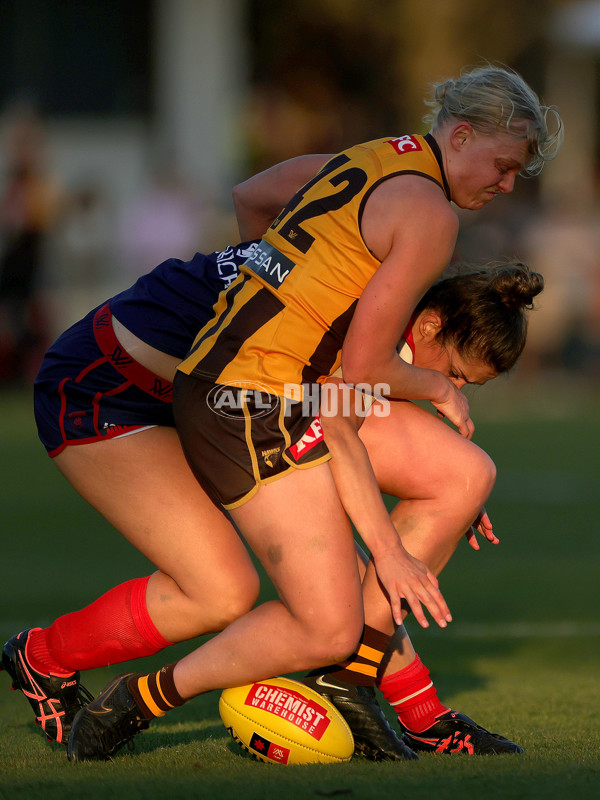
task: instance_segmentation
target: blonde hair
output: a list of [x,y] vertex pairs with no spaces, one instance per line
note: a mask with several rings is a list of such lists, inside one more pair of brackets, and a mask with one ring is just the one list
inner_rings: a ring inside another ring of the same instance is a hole
[[[433,110],[423,118],[433,131],[449,121],[462,120],[469,123],[477,132],[492,135],[502,129],[514,136],[527,139],[532,158],[523,171],[523,175],[532,176],[540,173],[546,161],[552,160],[558,154],[564,135],[562,121],[555,106],[542,106],[537,95],[516,72],[503,66],[485,65],[463,72],[458,78],[431,85],[432,96],[424,101]],[[554,131],[550,132],[548,126],[548,116],[554,117]]]

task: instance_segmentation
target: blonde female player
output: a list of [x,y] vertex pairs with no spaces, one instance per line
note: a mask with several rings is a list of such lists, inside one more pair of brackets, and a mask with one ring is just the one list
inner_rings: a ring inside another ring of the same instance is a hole
[[[499,192],[509,193],[519,172],[536,172],[556,151],[560,136],[551,137],[538,98],[515,72],[485,66],[448,83],[438,90],[439,109],[431,133],[382,139],[348,149],[331,160],[285,207],[242,270],[242,274],[220,298],[213,318],[200,332],[174,383],[174,412],[179,433],[190,467],[214,501],[226,508],[272,579],[280,599],[256,607],[182,660],[155,673],[120,676],[75,717],[67,750],[70,759],[101,759],[109,756],[158,715],[202,692],[340,661],[352,652],[363,631],[364,609],[350,526],[326,462],[330,456],[323,441],[299,448],[314,419],[303,415],[301,395],[342,364],[343,378],[351,384],[387,383],[390,397],[428,400],[468,439],[473,429],[465,396],[442,373],[406,364],[396,357],[396,346],[419,299],[442,272],[454,249],[458,221],[449,201],[469,209],[480,209]],[[366,542],[397,625],[402,623],[402,601],[406,599],[420,625],[428,626],[423,605],[442,628],[452,619],[431,569],[408,553],[390,520]],[[416,527],[420,537],[439,536],[440,521],[409,508],[405,519],[396,520],[403,534]],[[224,393],[237,399],[237,414],[218,414]],[[464,509],[481,489],[466,494]],[[478,502],[463,528],[477,515]]]

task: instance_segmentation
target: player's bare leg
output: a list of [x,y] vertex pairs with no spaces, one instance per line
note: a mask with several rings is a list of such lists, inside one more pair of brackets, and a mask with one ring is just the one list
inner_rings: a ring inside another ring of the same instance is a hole
[[172,428],[158,427],[137,434],[105,442],[66,448],[56,459],[57,465],[78,492],[110,522],[135,547],[159,569],[148,581],[146,600],[150,617],[162,636],[173,642],[186,640],[202,633],[217,631],[252,607],[258,594],[258,577],[246,548],[233,526],[202,490],[185,460],[176,431]]
[[[347,655],[355,647],[363,626],[362,594],[351,529],[338,497],[327,464],[305,470],[299,470],[280,480],[262,487],[254,497],[232,514],[248,542],[262,562],[281,599],[262,604],[231,624],[222,632],[182,659],[167,673],[168,685],[158,683],[163,697],[185,700],[210,690],[238,685],[327,663]],[[108,688],[116,714],[107,731],[106,716],[99,717],[93,703],[76,717],[69,746],[69,757],[74,760],[103,758],[111,754],[149,720],[138,700],[136,712],[131,699],[143,695],[150,676],[131,676],[120,684]]]
[[185,461],[174,429],[155,428],[129,436],[97,443],[69,447],[55,459],[58,467],[83,497],[106,517],[134,546],[160,568],[151,577],[135,578],[115,587],[84,608],[59,617],[51,626],[19,632],[5,643],[2,654],[2,667],[9,673],[14,687],[21,690],[34,710],[37,721],[49,738],[66,744],[73,717],[89,699],[79,682],[80,671],[149,655],[172,643],[221,629],[254,606],[259,588],[258,576],[247,551],[231,523],[210,502],[197,483]]
[[231,514],[272,580],[280,599],[259,606],[231,625],[217,637],[179,662],[175,674],[178,689],[183,697],[191,697],[209,689],[238,685],[261,678],[303,669],[313,662],[328,663],[331,652],[348,652],[359,638],[363,620],[362,598],[351,530],[334,488],[332,477],[326,464],[306,470],[298,470],[279,480],[262,487],[252,499]]
[[[466,531],[475,519],[490,493],[495,477],[495,466],[484,452],[429,413],[411,403],[393,402],[388,418],[369,417],[361,429],[361,437],[366,446],[381,489],[391,495],[404,498],[392,511],[392,518],[407,550],[427,564],[434,574],[439,575]],[[416,653],[405,629],[402,625],[396,632],[381,664],[373,663],[371,693],[376,679],[385,696],[394,706],[404,730],[411,733],[404,738],[412,748],[439,752],[498,753],[513,753],[522,751],[519,747],[502,736],[491,734],[463,715],[451,711],[439,701],[427,669]],[[389,606],[372,565],[368,565],[363,582],[366,624],[376,630],[392,636],[396,628],[390,614]],[[335,676],[339,680],[353,675],[347,672]]]

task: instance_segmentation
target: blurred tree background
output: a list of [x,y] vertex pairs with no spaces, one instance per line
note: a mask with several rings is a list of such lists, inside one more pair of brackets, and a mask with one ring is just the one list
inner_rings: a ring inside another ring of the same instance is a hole
[[[335,152],[359,141],[426,130],[422,121],[430,85],[486,61],[505,64],[519,71],[546,103],[559,106],[567,136],[559,158],[534,180],[519,180],[512,198],[500,198],[478,213],[460,212],[462,227],[454,259],[480,262],[505,256],[516,256],[544,274],[547,286],[532,321],[529,345],[519,375],[555,374],[575,384],[598,384],[600,357],[600,236],[598,223],[600,0],[436,0],[426,5],[420,0],[39,0],[0,0],[0,282],[3,259],[24,232],[29,245],[26,285],[11,309],[0,297],[0,385],[31,381],[46,345],[71,322],[168,256],[187,258],[196,250],[208,251],[231,243],[239,237],[231,205],[231,186],[252,173],[288,157],[308,152]],[[36,174],[36,205],[46,209],[34,222],[13,201],[18,192],[12,179],[25,165]],[[37,225],[35,249],[27,230]],[[23,374],[14,375],[15,360],[23,366]],[[26,357],[14,357],[18,343]]]
[[291,153],[336,151],[342,147],[396,130],[415,130],[424,113],[423,98],[431,82],[454,76],[461,67],[489,61],[505,63],[516,69],[543,95],[547,50],[546,22],[557,0],[524,3],[520,0],[441,0],[429,4],[399,0],[296,0],[250,0],[246,9],[250,50],[250,81],[254,112],[252,167],[260,168]]

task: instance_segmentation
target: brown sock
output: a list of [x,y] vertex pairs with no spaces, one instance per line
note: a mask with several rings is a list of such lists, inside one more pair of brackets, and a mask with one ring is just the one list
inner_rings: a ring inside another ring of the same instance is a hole
[[162,668],[156,673],[137,674],[129,678],[128,687],[143,715],[147,719],[162,716],[169,710],[174,707],[183,705],[185,701],[179,694],[175,686],[173,678],[173,670],[177,664],[173,663]]
[[330,678],[353,685],[368,686],[374,686],[376,681],[378,669],[390,641],[391,637],[369,626],[365,625],[358,649],[349,659],[326,669],[316,670],[312,674],[323,674],[324,670]]

